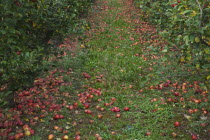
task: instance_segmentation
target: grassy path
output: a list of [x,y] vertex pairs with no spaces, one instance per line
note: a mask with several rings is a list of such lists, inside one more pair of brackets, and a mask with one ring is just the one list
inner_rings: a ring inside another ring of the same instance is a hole
[[[164,48],[167,44],[158,37],[154,27],[140,20],[143,13],[134,7],[132,1],[111,0],[109,1],[97,1],[97,5],[94,10],[94,14],[91,18],[93,22],[92,25],[93,28],[90,32],[91,36],[90,41],[87,42],[87,46],[90,46],[90,52],[86,63],[87,67],[87,72],[97,77],[97,75],[103,75],[103,77],[91,82],[91,87],[102,89],[103,93],[102,105],[103,103],[110,102],[113,96],[116,100],[113,106],[120,107],[122,110],[126,105],[132,109],[128,112],[121,112],[121,118],[115,119],[110,112],[102,113],[105,116],[103,121],[99,122],[98,126],[93,128],[97,132],[101,134],[104,139],[191,139],[191,137],[196,131],[202,133],[205,140],[205,135],[200,128],[194,129],[192,127],[197,125],[202,121],[192,124],[188,122],[186,115],[186,110],[192,107],[197,108],[199,107],[196,105],[187,105],[182,97],[181,93],[177,92],[185,92],[185,82],[178,82],[178,78],[171,83],[169,79],[160,79],[166,75],[170,75],[174,71],[169,69],[175,66],[170,61],[166,61],[164,55]],[[182,126],[177,128],[173,126],[176,121],[181,122]],[[176,65],[180,68],[179,72],[189,69]],[[113,131],[117,133],[115,136],[109,133]],[[181,95],[173,96],[174,91]],[[191,96],[187,95],[185,100]],[[167,67],[165,68],[158,68],[160,67]],[[178,88],[178,83],[180,84]]]
[[[7,110],[6,114],[1,114],[0,119],[3,120],[4,116],[9,116],[7,122],[16,120],[15,118],[21,118],[21,120],[17,120],[17,124],[10,135],[17,135],[21,134],[24,139],[33,140],[40,140],[47,139],[50,133],[57,140],[63,139],[90,140],[168,140],[175,139],[179,140],[198,139],[207,140],[209,136],[209,114],[208,93],[202,83],[197,79],[182,77],[172,77],[177,73],[182,74],[192,70],[166,58],[166,53],[164,47],[168,44],[159,37],[154,27],[145,22],[141,21],[142,12],[134,7],[131,0],[97,0],[87,21],[91,23],[91,29],[86,32],[86,39],[80,44],[81,49],[72,51],[67,51],[65,47],[61,48],[65,55],[60,60],[52,57],[50,65],[52,70],[48,73],[46,77],[38,78],[34,81],[34,86],[27,90],[17,92],[17,96],[15,99],[17,107],[11,111]],[[2,138],[9,139],[3,136]]]
[[[120,113],[121,117],[116,119],[113,113],[108,112],[102,113],[105,117],[96,126],[94,125],[92,129],[101,135],[105,139],[168,139],[172,138],[170,134],[174,131],[173,123],[174,119],[173,107],[167,106],[164,103],[164,98],[161,102],[160,92],[155,90],[155,92],[148,90],[143,91],[144,81],[145,76],[149,75],[153,70],[152,66],[154,62],[144,45],[157,43],[155,40],[150,43],[150,35],[157,39],[155,29],[139,19],[140,15],[140,11],[139,11],[133,7],[131,1],[110,0],[112,1],[99,1],[95,11],[102,10],[95,15],[94,13],[93,22],[93,35],[88,43],[91,48],[90,49],[89,59],[86,63],[89,73],[94,74],[102,74],[105,76],[97,82],[93,82],[92,86],[96,88],[101,88],[103,92],[102,105],[103,107],[103,103],[110,103],[113,96],[116,100],[112,106],[118,107],[122,110],[127,105],[131,110],[127,112],[123,111]],[[112,131],[116,133],[115,135],[111,135]],[[152,98],[156,102],[151,102]],[[157,44],[154,45],[161,45],[161,43]],[[155,58],[160,56],[154,56]],[[149,137],[145,135],[150,135]]]

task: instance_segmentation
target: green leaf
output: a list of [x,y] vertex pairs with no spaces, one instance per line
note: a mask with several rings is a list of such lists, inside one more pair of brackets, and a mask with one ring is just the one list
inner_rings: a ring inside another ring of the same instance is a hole
[[189,39],[191,43],[194,42],[195,38],[195,36],[194,35],[190,35]]
[[0,30],[0,31],[3,35],[7,33],[6,32],[5,30]]
[[163,49],[165,50],[163,50],[161,51],[165,53],[169,51],[167,49]]
[[34,140],[41,140],[41,137],[40,137],[36,135],[34,136],[33,136],[29,139]]
[[0,64],[6,64],[8,63],[4,60],[0,62],[2,63]]
[[192,57],[189,53],[186,57],[187,60],[190,61]]
[[29,57],[30,55],[29,51],[28,53],[27,51],[25,54],[26,57]]
[[193,12],[193,10],[187,10],[182,13],[185,14]]
[[71,16],[71,18],[77,17],[75,16],[77,15],[73,13]]
[[184,6],[182,5],[178,7],[178,10],[182,10],[180,9]]
[[186,36],[182,39],[184,40],[186,45],[189,45],[189,36]]
[[167,57],[162,57],[161,59],[163,62],[167,60]]

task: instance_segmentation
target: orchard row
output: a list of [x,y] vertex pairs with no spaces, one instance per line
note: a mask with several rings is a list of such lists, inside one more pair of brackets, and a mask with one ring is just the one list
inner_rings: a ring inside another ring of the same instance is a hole
[[[210,68],[209,64],[210,58],[210,48],[209,50],[210,42],[210,20],[209,22],[210,14],[210,3],[206,0],[201,0],[203,1],[197,0],[167,0],[158,1],[152,0],[135,0],[136,6],[141,8],[144,12],[144,16],[150,21],[156,25],[159,33],[165,39],[179,52],[178,56],[181,63],[190,63],[198,69],[202,71],[202,70]],[[167,46],[164,48],[170,53]]]
[[[93,0],[61,0],[57,1],[47,0],[9,0],[7,1],[1,1],[0,6],[1,16],[1,20],[0,24],[1,28],[0,33],[0,81],[1,88],[3,87],[12,91],[13,91],[19,88],[24,88],[28,86],[32,82],[34,77],[37,76],[38,72],[42,71],[45,64],[43,64],[43,58],[48,58],[48,55],[55,53],[55,46],[59,44],[62,40],[64,36],[71,33],[76,33],[81,32],[85,29],[80,28],[79,25],[88,26],[80,20],[78,20],[82,17],[86,16],[89,8]],[[0,93],[0,98],[4,98],[8,92]]]

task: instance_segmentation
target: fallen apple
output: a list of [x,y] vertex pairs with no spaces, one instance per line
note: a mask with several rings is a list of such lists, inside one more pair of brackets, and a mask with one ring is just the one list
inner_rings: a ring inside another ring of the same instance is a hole
[[54,135],[53,134],[49,134],[48,136],[48,140],[52,140],[54,137]]
[[68,135],[64,135],[63,137],[62,135],[62,140],[68,140],[69,139]]
[[195,134],[192,134],[191,137],[192,140],[197,140],[198,138],[199,137]]
[[27,130],[27,131],[24,132],[25,137],[26,136],[30,136],[31,134],[31,132]]
[[122,116],[120,115],[122,114],[118,113],[116,114],[116,118],[118,118]]
[[178,122],[174,122],[174,126],[177,127],[178,127],[182,124],[181,123],[177,121]]
[[128,107],[124,107],[124,111],[129,111],[131,109]]

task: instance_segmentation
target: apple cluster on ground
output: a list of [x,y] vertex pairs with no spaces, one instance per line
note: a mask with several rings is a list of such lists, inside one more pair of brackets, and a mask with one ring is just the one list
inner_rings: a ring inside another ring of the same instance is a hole
[[[27,90],[17,91],[15,99],[16,103],[16,107],[8,110],[1,109],[0,118],[0,131],[1,129],[0,137],[3,139],[13,140],[16,139],[16,140],[33,135],[37,132],[32,128],[35,126],[46,121],[52,122],[55,121],[60,121],[69,117],[69,115],[73,113],[82,115],[84,113],[92,116],[99,119],[103,119],[105,112],[111,112],[115,113],[115,117],[117,118],[121,117],[121,112],[130,111],[130,107],[125,106],[124,109],[113,105],[117,102],[117,98],[112,97],[109,102],[104,102],[102,89],[95,89],[86,85],[84,87],[88,88],[83,92],[77,94],[77,98],[70,93],[66,92],[61,92],[59,88],[66,86],[72,86],[72,82],[65,82],[62,76],[56,74],[61,73],[71,76],[72,68],[67,71],[55,69],[45,78],[37,78],[34,82],[34,87]],[[160,84],[156,86],[150,86],[139,90],[140,96],[146,90],[164,90],[164,98],[152,98],[150,102],[153,103],[158,102],[161,104],[170,104],[174,103],[182,105],[187,105],[187,103],[192,104],[198,105],[204,103],[208,103],[208,96],[207,91],[201,89],[199,85],[200,81],[196,81],[192,84],[186,82],[182,83],[173,83],[169,80],[164,83]],[[202,105],[198,106],[198,108],[189,108],[190,106],[183,108],[184,113],[186,118],[193,120],[192,114],[198,114],[198,113],[202,116],[204,121],[207,120],[207,116],[209,115],[207,108]],[[53,129],[63,134],[62,139],[67,140],[69,139],[68,132],[69,134],[68,125],[66,129],[61,126],[54,126]],[[174,127],[182,127],[182,122],[178,121],[173,122]],[[75,139],[79,140],[81,136],[79,132],[75,132]],[[57,136],[55,134],[49,134],[48,139],[50,140]],[[84,78],[92,80],[91,76],[83,73]],[[76,126],[79,122],[74,121],[70,122],[71,126]],[[195,134],[192,134],[192,139],[196,139],[199,137]],[[188,95],[188,92],[193,90],[195,94],[193,95]],[[200,126],[207,127],[208,123],[201,123]],[[88,123],[94,123],[94,119],[90,119]],[[152,135],[148,131],[145,135]],[[96,135],[97,139],[101,139],[101,137]],[[98,78],[94,78],[96,82]],[[69,110],[68,114],[65,110]],[[98,76],[103,78],[103,75]],[[174,137],[177,134],[173,133]],[[157,109],[151,111],[155,112]],[[166,89],[171,89],[169,91]]]
[[[113,105],[118,100],[114,97],[112,97],[109,102],[104,102],[103,106],[99,106],[96,102],[100,103],[103,99],[102,89],[96,89],[89,87],[83,92],[77,94],[77,95],[66,92],[61,92],[59,88],[67,86],[72,86],[72,82],[64,82],[63,76],[59,76],[59,72],[67,76],[71,75],[72,69],[70,69],[67,71],[55,69],[49,72],[49,75],[45,78],[37,78],[34,82],[34,86],[29,89],[25,90],[17,91],[15,99],[16,107],[7,110],[1,109],[0,118],[0,135],[1,139],[16,140],[34,135],[37,132],[32,128],[41,123],[45,123],[47,121],[51,122],[66,119],[73,113],[77,114],[80,113],[88,114],[95,118],[102,119],[104,111],[115,112],[116,118],[119,118],[121,116],[121,112],[125,111],[129,111],[130,107],[125,107],[121,109]],[[69,122],[72,126],[66,126],[66,130],[61,126],[54,126],[53,129],[63,134],[62,139],[67,140],[69,139],[68,132],[69,134],[69,128],[78,125],[77,121]],[[82,73],[85,79],[92,78],[88,73]],[[49,134],[48,139],[50,140],[56,137],[56,134]],[[80,139],[80,133],[76,131],[75,136],[76,140]],[[90,123],[94,123],[93,118],[87,121]],[[99,77],[103,77],[103,75],[99,75]],[[99,138],[100,140],[100,136],[95,136]]]

